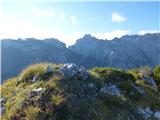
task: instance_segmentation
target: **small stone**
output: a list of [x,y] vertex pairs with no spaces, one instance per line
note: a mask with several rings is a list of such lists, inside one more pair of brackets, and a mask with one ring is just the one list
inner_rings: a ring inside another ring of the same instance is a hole
[[1,106],[0,109],[0,115],[2,115],[4,113],[5,109],[6,108]]
[[144,115],[142,116],[146,119],[150,118],[153,114],[153,111],[148,107],[145,109],[141,107],[138,108],[138,113],[142,115]]
[[37,88],[33,90],[32,93],[37,94],[35,95],[39,95],[45,90],[43,88]]
[[64,64],[59,70],[59,73],[63,74],[66,78],[74,77],[74,76],[80,79],[85,80],[88,78],[88,74],[86,70],[82,67],[79,67],[72,63],[68,64]]
[[54,72],[52,67],[51,66],[47,66],[46,69],[46,73],[50,73]]
[[92,89],[95,87],[93,83],[89,83],[88,86],[91,90]]
[[132,83],[133,91],[136,91],[142,94],[144,94],[144,89],[140,87],[133,84]]
[[35,82],[39,80],[39,75],[37,74],[35,75],[34,76],[32,80],[32,82]]
[[2,104],[6,102],[6,100],[3,96],[1,99],[0,97],[0,103]]
[[156,111],[158,112],[155,112],[153,117],[159,120],[160,120],[160,111]]
[[121,94],[119,88],[118,88],[114,85],[111,84],[107,85],[107,84],[103,86],[100,90],[100,91],[104,93],[108,93],[112,95],[120,96]]
[[148,106],[145,110],[145,112],[151,115],[152,117],[153,113],[153,112]]

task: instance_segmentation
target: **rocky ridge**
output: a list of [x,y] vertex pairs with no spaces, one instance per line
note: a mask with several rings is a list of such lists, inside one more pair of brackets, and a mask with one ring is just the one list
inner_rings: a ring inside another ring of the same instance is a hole
[[[137,70],[131,70],[125,72],[121,70],[110,68],[94,68],[88,71],[83,67],[72,64],[57,65],[53,64],[48,64],[37,64],[30,66],[24,70],[22,72],[19,76],[10,80],[6,81],[2,87],[1,91],[2,95],[1,100],[1,118],[5,120],[33,119],[44,120],[50,120],[48,119],[57,120],[69,120],[73,119],[80,120],[95,120],[97,119],[114,120],[160,120],[160,96],[158,84],[157,79],[154,79],[154,71],[150,69],[146,68],[142,68]],[[148,79],[143,79],[144,75],[150,78]]]

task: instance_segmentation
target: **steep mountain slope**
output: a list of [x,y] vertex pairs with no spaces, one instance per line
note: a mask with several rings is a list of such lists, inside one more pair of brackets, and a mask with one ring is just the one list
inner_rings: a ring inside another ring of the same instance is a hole
[[[69,47],[70,50],[74,51],[83,55],[86,57],[91,57],[97,60],[96,61],[95,66],[97,65],[100,66],[109,66],[123,68],[131,68],[148,65],[149,66],[154,66],[158,64],[160,64],[160,34],[156,33],[157,34],[146,34],[142,36],[134,35],[128,36],[124,36],[121,38],[116,38],[110,41],[105,40],[100,40],[95,38],[90,35],[86,35],[82,38],[78,40],[77,41],[75,45]],[[90,61],[91,63],[93,62],[91,61]]]
[[121,68],[126,69],[133,68],[141,66],[150,66],[152,67],[160,64],[160,33],[154,34],[146,34],[142,36],[134,35],[128,36],[124,36],[121,38],[116,38],[110,41],[106,40],[100,40],[88,34],[82,38],[77,40],[76,44],[67,48],[65,44],[56,39],[51,39],[53,38],[42,40],[38,40],[33,38],[29,38],[25,40],[12,40],[10,39],[1,41],[2,45],[2,80],[6,79],[10,77],[15,76],[23,69],[30,64],[40,62],[68,63],[74,63],[85,66],[87,68],[95,67],[99,66],[100,67],[107,66]]
[[2,40],[2,80],[3,80],[16,75],[27,66],[34,63],[41,62],[48,62],[61,63],[72,62],[76,63],[80,57],[79,55],[67,49],[65,44],[55,39],[51,39],[39,40],[33,38],[29,38],[25,40]]
[[160,66],[157,66],[153,72],[150,68],[143,68],[131,70],[125,72],[117,69],[109,68],[94,68],[88,71],[87,71],[82,67],[77,66],[74,64],[57,65],[53,64],[36,64],[31,66],[26,69],[17,77],[11,79],[7,81],[1,86],[1,90],[2,96],[0,100],[1,102],[1,116],[2,120],[160,120],[160,87],[158,87],[160,78]]

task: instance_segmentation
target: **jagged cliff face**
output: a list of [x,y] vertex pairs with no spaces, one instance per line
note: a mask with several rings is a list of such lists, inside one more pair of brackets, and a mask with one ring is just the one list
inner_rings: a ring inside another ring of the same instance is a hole
[[63,63],[70,62],[74,62],[78,61],[79,55],[71,51],[66,48],[65,44],[55,39],[51,39],[39,40],[32,38],[24,40],[2,40],[2,80],[16,75],[22,70],[29,65],[34,63],[45,62]]
[[160,33],[154,34],[148,34],[141,36],[136,35],[130,36],[125,36],[121,38],[116,38],[110,41],[106,40],[100,40],[90,35],[86,35],[82,38],[77,40],[76,44],[67,48],[66,48],[65,44],[61,42],[56,39],[52,39],[38,40],[33,38],[29,38],[25,40],[2,40],[2,80],[9,78],[9,77],[17,75],[20,71],[30,64],[38,62],[43,62],[66,63],[70,63],[70,62],[85,66],[86,68],[90,68],[96,66],[105,66],[116,67],[120,68],[125,69],[133,68],[141,66],[154,66],[160,64]]
[[103,66],[108,66],[124,68],[133,68],[135,67],[148,65],[149,66],[154,66],[158,64],[160,64],[160,35],[158,34],[147,34],[143,36],[134,35],[132,36],[125,36],[121,38],[120,39],[116,38],[111,41],[109,41],[99,40],[89,35],[87,35],[77,41],[75,45],[69,47],[69,49],[70,49],[87,57],[93,57],[97,62],[95,63],[95,67],[96,65]]
[[29,67],[23,71],[16,77],[5,82],[1,87],[1,93],[2,93],[0,101],[1,103],[1,119],[4,120],[68,120],[160,120],[160,87],[158,87],[160,84],[160,76],[156,73],[160,73],[160,66],[154,71],[148,68],[143,68],[131,70],[125,72],[117,69],[109,68],[94,68],[88,71],[83,68],[73,64],[58,65],[52,64],[36,64]]

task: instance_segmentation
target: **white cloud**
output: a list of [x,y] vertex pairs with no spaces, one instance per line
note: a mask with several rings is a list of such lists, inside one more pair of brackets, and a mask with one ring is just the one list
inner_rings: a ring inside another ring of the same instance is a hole
[[116,37],[119,38],[125,35],[130,34],[130,31],[126,30],[114,30],[114,31],[103,33],[93,33],[92,35],[96,37],[96,38],[103,39],[111,40]]
[[65,13],[62,12],[60,15],[61,19],[64,20],[66,16]]
[[160,32],[160,31],[154,30],[141,30],[141,32],[140,30],[138,34],[143,35],[147,33],[155,33]]
[[115,22],[124,22],[128,19],[127,18],[123,16],[119,13],[115,12],[113,12],[112,15],[112,21]]
[[32,13],[38,16],[44,17],[49,16],[53,16],[55,14],[53,10],[54,9],[49,8],[48,10],[40,10],[39,8],[35,7],[32,8]]
[[52,28],[50,29],[45,29],[34,25],[26,21],[24,21],[14,18],[13,17],[11,22],[10,19],[6,19],[2,21],[2,19],[1,18],[0,27],[0,39],[9,38],[15,39],[20,38],[28,38],[33,37],[39,39],[52,38],[56,38],[65,43],[66,43],[67,46],[72,45],[76,42],[77,39],[83,37],[84,34],[78,33],[64,34],[59,31],[59,29]]
[[70,16],[69,19],[71,20],[72,24],[76,24],[79,23],[79,22],[75,16]]

